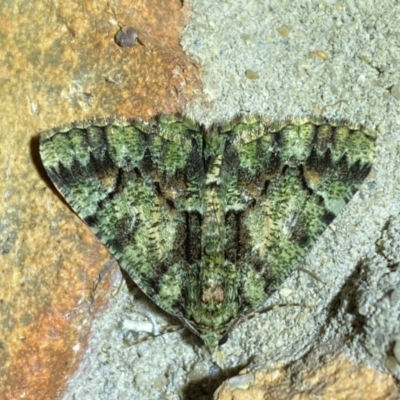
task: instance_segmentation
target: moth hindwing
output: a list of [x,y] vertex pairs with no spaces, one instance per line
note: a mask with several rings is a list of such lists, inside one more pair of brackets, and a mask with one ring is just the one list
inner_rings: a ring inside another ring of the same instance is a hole
[[370,171],[375,149],[375,135],[358,128],[307,119],[300,121],[273,122],[261,117],[242,118],[227,124],[206,129],[186,119],[177,117],[161,117],[150,121],[124,120],[82,122],[41,134],[40,152],[46,171],[55,185],[76,212],[91,228],[142,291],[167,312],[179,318],[210,347],[215,347],[241,318],[258,309],[296,267],[312,244],[351,198]]

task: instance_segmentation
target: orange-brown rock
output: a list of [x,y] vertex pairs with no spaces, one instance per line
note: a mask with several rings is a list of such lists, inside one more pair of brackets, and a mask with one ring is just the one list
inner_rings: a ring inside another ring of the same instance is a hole
[[297,362],[294,368],[284,368],[278,367],[264,371],[257,368],[257,372],[244,371],[239,375],[224,382],[214,395],[214,400],[273,400],[277,399],[284,400],[309,400],[313,399],[334,400],[359,400],[363,399],[374,400],[396,399],[400,398],[400,393],[392,376],[384,374],[364,365],[357,364],[342,355],[323,360],[319,363],[305,363],[301,369],[301,364]]

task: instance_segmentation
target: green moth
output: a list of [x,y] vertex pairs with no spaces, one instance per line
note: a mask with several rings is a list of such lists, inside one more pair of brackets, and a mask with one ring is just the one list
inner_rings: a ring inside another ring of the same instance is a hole
[[42,133],[40,145],[41,158],[49,177],[77,214],[87,223],[141,290],[165,311],[177,317],[210,348],[223,344],[230,330],[248,315],[256,311],[298,265],[310,247],[355,193],[370,171],[375,151],[375,135],[358,127],[312,119],[277,122],[261,117],[242,117],[224,125],[214,125],[208,129],[184,118],[169,116],[146,121],[136,120],[98,120],[77,123]]

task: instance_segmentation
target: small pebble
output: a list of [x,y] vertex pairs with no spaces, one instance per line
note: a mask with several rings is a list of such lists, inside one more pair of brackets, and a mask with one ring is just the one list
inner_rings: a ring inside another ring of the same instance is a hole
[[131,27],[126,27],[128,28],[122,28],[116,33],[115,38],[115,42],[121,47],[132,47],[136,44],[136,40],[138,35],[138,33],[135,29]]
[[316,57],[324,61],[329,57],[327,52],[326,52],[322,50],[318,50],[314,51],[310,51],[309,54],[310,57]]
[[400,373],[400,366],[395,357],[391,356],[388,356],[385,361],[385,365],[386,367],[391,373],[396,374]]
[[390,92],[393,96],[394,97],[398,100],[400,100],[400,84],[395,84],[390,90]]
[[282,26],[277,29],[279,35],[285,38],[288,37],[289,34],[291,30],[291,28],[285,25]]
[[253,80],[259,79],[259,74],[257,72],[250,70],[246,70],[245,74],[248,79]]

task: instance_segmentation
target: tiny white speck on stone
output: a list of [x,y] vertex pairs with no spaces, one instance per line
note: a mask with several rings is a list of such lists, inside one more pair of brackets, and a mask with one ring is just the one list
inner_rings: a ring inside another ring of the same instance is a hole
[[354,259],[358,259],[358,252],[352,249],[349,253],[351,258]]
[[229,384],[232,388],[241,389],[246,389],[254,380],[254,376],[251,374],[244,374],[246,375],[241,375],[231,378],[228,380]]
[[289,297],[293,292],[293,290],[292,289],[283,287],[284,288],[280,288],[279,293],[282,297]]
[[37,103],[36,103],[32,101],[30,103],[31,112],[34,114],[37,114],[38,108],[38,107]]

